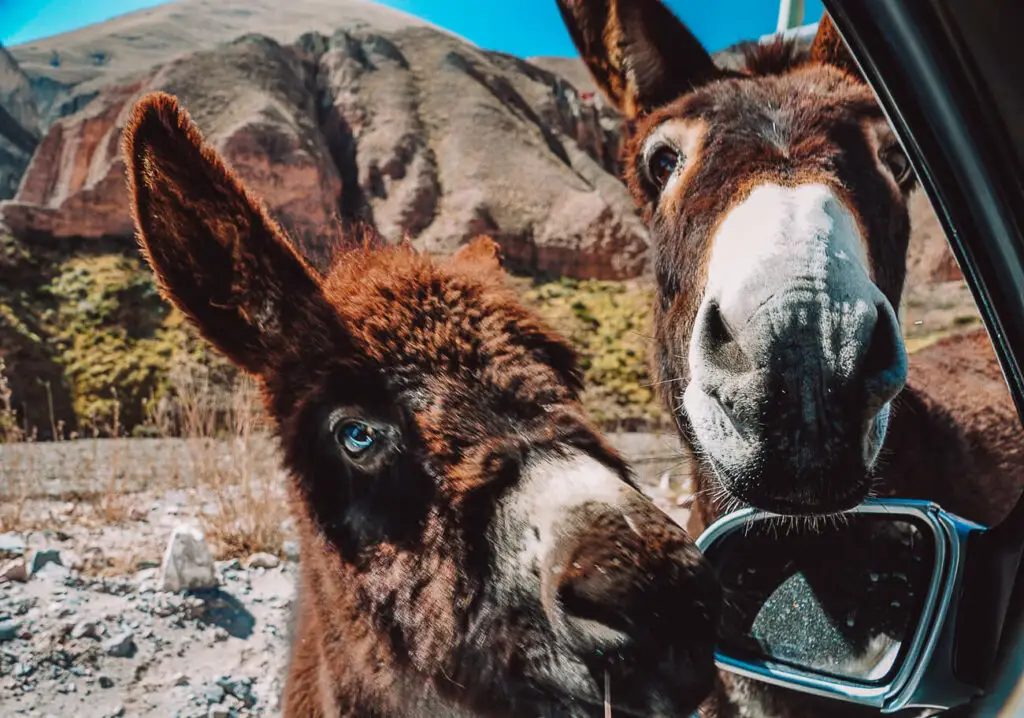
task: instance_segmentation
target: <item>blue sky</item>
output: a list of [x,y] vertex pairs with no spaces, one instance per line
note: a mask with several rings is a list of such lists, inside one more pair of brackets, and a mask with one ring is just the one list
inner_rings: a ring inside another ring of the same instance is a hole
[[[554,0],[386,0],[382,3],[421,17],[467,38],[484,48],[504,51],[521,56],[544,55],[574,55],[575,51],[558,14]],[[162,0],[0,0],[0,44],[14,45],[71,30],[128,12],[159,4]],[[779,0],[667,0],[667,4],[682,18],[711,52],[743,39],[750,39],[775,30]],[[816,22],[823,12],[820,0],[805,0],[805,22]]]

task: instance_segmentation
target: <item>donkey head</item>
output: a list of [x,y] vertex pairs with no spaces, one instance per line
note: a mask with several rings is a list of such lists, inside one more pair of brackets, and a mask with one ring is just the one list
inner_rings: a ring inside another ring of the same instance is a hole
[[907,361],[896,312],[904,283],[909,221],[906,200],[914,180],[911,169],[872,94],[827,16],[822,22],[808,58],[798,59],[792,45],[781,41],[749,50],[742,72],[719,70],[694,36],[657,0],[558,0],[571,36],[601,89],[635,127],[624,157],[628,184],[655,238],[658,299],[656,310],[656,371],[682,434],[703,463],[719,497],[785,513],[829,513],[853,506],[865,497],[886,432],[890,403],[906,383]]
[[155,93],[135,106],[124,144],[139,240],[165,295],[185,313],[213,345],[258,380],[270,418],[275,422],[292,479],[289,490],[302,532],[306,622],[320,663],[307,683],[332,685],[327,703],[349,705],[359,715],[418,715],[408,706],[463,715],[594,716],[609,680],[612,706],[630,715],[677,714],[692,709],[709,690],[713,675],[712,649],[720,595],[717,583],[691,541],[637,490],[624,463],[580,413],[581,380],[572,348],[518,304],[506,288],[495,243],[479,238],[447,262],[429,260],[406,247],[359,247],[340,252],[332,270],[322,277],[300,257],[255,197],[250,196],[171,97]]

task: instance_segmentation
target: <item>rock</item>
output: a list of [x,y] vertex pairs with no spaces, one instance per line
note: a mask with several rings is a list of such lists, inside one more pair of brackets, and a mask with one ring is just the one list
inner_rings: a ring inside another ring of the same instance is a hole
[[300,546],[298,541],[290,540],[282,541],[282,552],[287,560],[291,561],[298,562],[300,557]]
[[108,689],[114,686],[114,681],[109,677],[105,675],[100,675],[98,679],[98,683],[101,688]]
[[14,59],[4,48],[0,46],[0,199],[6,199],[14,196],[21,178],[39,141],[41,122],[30,81]]
[[75,623],[70,632],[71,639],[79,639],[87,637],[94,638],[99,637],[99,632],[97,623],[93,621],[87,621],[83,620]]
[[41,549],[34,552],[31,559],[30,574],[34,575],[41,571],[43,567],[49,564],[55,564],[59,566],[64,566],[59,549]]
[[130,657],[135,653],[136,649],[134,641],[134,635],[132,631],[123,631],[104,642],[103,645],[104,652],[108,655],[114,657],[126,658]]
[[160,584],[164,591],[175,591],[211,589],[217,587],[218,583],[214,568],[213,560],[202,533],[197,528],[181,525],[174,529],[164,555]]
[[246,568],[257,568],[270,569],[277,568],[280,564],[280,559],[276,556],[272,554],[263,552],[259,552],[251,555],[247,558],[244,564]]
[[185,686],[189,685],[189,680],[188,676],[181,672],[175,674],[172,678],[172,686]]
[[926,195],[923,190],[917,189],[911,194],[908,204],[912,230],[911,237],[907,252],[907,287],[912,288],[928,284],[962,280],[963,276],[956,262],[938,218],[934,212]]
[[208,713],[207,714],[208,718],[228,718],[231,714],[230,709],[226,706],[218,704],[209,705]]
[[123,704],[119,704],[110,712],[105,714],[104,718],[122,718],[126,715],[126,710]]
[[148,567],[138,570],[135,576],[136,583],[141,583],[151,581],[158,579],[160,573],[159,568],[160,564],[158,562],[157,565],[153,567]]
[[18,582],[24,582],[28,580],[29,576],[29,572],[24,558],[14,558],[0,565],[0,583],[9,581]]
[[203,693],[205,700],[210,704],[218,704],[222,702],[226,694],[226,692],[222,686],[217,683],[211,683],[206,686]]
[[132,506],[128,512],[128,516],[129,520],[140,522],[147,521],[148,519],[148,510],[137,506]]
[[12,640],[18,637],[21,627],[21,621],[5,620],[0,622],[0,642],[4,642]]
[[227,694],[236,698],[240,701],[247,707],[251,707],[256,703],[256,699],[253,690],[254,679],[248,677],[240,678],[236,678],[229,676],[223,676],[218,679],[217,684],[221,686]]
[[0,553],[4,552],[19,555],[25,554],[26,546],[23,538],[20,534],[13,532],[0,533]]
[[[369,12],[364,3],[289,2],[288,33],[280,30],[282,19],[266,4],[251,8],[236,0],[240,14],[217,43],[200,41],[205,5],[187,0],[171,17],[160,11],[143,22],[161,40],[124,43],[124,33],[95,28],[80,57],[68,49],[82,42],[76,32],[64,35],[58,52],[67,58],[55,70],[34,46],[15,50],[39,79],[74,72],[85,84],[66,92],[89,100],[54,117],[13,200],[0,206],[0,218],[15,234],[67,238],[131,237],[133,232],[118,140],[132,102],[148,90],[164,90],[177,96],[207,137],[316,263],[322,260],[338,229],[334,218],[372,220],[390,243],[408,237],[429,253],[450,253],[477,234],[488,232],[500,242],[511,265],[583,278],[620,279],[638,276],[649,266],[649,236],[624,185],[617,179],[620,118],[583,100],[572,81],[515,57],[485,51],[441,29],[416,21],[417,28],[385,22],[386,12],[358,26],[339,22],[340,17]],[[191,46],[172,30],[188,12]],[[109,47],[104,64],[88,60],[100,45]],[[130,56],[136,58],[128,73],[109,71]],[[144,31],[133,24],[129,35],[145,39]]]

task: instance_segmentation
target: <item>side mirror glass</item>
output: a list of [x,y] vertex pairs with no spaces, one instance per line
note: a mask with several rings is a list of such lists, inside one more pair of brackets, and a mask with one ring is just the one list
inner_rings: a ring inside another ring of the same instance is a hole
[[696,542],[717,571],[724,589],[725,609],[721,622],[716,660],[721,668],[793,689],[865,704],[889,713],[907,707],[949,707],[967,700],[976,690],[957,681],[952,670],[955,599],[962,573],[963,544],[969,533],[983,528],[944,512],[929,501],[868,501],[848,513],[815,523],[746,509],[727,515],[708,528]]

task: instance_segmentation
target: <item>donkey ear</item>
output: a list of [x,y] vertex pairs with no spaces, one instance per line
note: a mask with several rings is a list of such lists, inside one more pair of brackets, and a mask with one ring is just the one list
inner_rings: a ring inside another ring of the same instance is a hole
[[291,246],[258,201],[249,194],[212,148],[205,145],[199,132],[171,95],[153,92],[135,104],[122,141],[137,238],[165,296],[180,308],[215,347],[248,372],[260,374],[287,340],[284,333],[294,336],[319,313],[311,304],[324,304],[316,276]]
[[504,259],[500,245],[488,235],[479,235],[463,246],[451,258],[451,263],[458,266],[479,268],[487,271],[502,272]]
[[846,72],[858,79],[862,79],[859,68],[848,47],[842,38],[830,16],[825,12],[820,20],[818,29],[810,49],[810,61],[833,66]]
[[557,0],[561,14],[576,47],[598,86],[613,105],[629,119],[633,119],[671,101],[722,74],[700,42],[659,0]]

